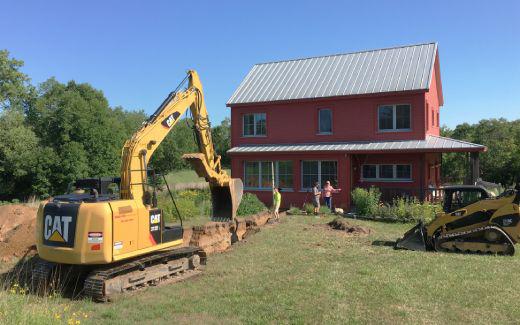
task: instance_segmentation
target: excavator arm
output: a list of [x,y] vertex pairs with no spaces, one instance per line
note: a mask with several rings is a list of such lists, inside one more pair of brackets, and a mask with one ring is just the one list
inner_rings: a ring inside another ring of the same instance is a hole
[[[201,83],[197,73],[193,70],[189,70],[181,85],[166,98],[156,111],[130,139],[125,144],[122,151],[121,176],[121,199],[143,199],[144,203],[149,195],[147,180],[148,163],[154,152],[189,107],[193,120],[195,133],[199,152],[186,154],[182,157],[190,162],[199,177],[204,177],[209,184],[212,196],[212,202],[213,208],[212,219],[222,221],[234,219],[242,196],[243,187],[241,179],[233,179],[222,169],[220,156],[216,155],[212,139],[210,125]],[[186,89],[180,89],[187,79],[188,85]]]

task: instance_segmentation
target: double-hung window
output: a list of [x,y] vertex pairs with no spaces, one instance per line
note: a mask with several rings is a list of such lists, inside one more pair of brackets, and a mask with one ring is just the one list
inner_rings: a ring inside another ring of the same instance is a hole
[[253,114],[247,114],[243,115],[243,136],[266,136],[266,113],[255,113]]
[[408,104],[399,104],[397,105],[383,105],[378,108],[378,125],[380,131],[409,131],[411,128],[411,106]]
[[247,189],[272,189],[272,170],[274,166],[274,177],[275,185],[285,189],[293,189],[293,170],[292,161],[275,161],[274,164],[270,161],[246,161],[244,164],[244,187]]
[[318,134],[332,134],[332,113],[331,109],[319,109],[318,112],[318,123],[319,125]]
[[302,189],[309,189],[313,187],[315,182],[319,182],[323,186],[326,181],[330,181],[332,186],[337,186],[337,161],[302,161],[302,166],[301,170],[302,176]]
[[361,179],[369,181],[412,181],[411,164],[366,164],[362,166],[362,172]]

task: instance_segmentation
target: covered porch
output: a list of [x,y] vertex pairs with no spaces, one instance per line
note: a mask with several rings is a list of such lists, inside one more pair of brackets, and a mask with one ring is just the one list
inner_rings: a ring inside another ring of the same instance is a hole
[[[247,171],[247,166],[257,166],[261,175],[261,166],[268,162],[284,162],[287,167],[285,176],[290,173],[291,184],[285,191],[283,207],[300,206],[310,200],[309,187],[311,180],[307,179],[308,173],[305,169],[310,161],[320,161],[315,165],[322,166],[312,179],[322,183],[325,179],[321,170],[324,162],[334,166],[332,171],[328,171],[326,177],[343,190],[335,199],[336,207],[350,208],[350,194],[353,189],[359,187],[363,188],[376,187],[382,191],[382,200],[389,201],[396,197],[415,197],[421,200],[434,200],[438,197],[436,189],[443,185],[441,175],[442,154],[452,152],[468,152],[469,161],[467,182],[473,183],[479,176],[479,153],[486,151],[486,146],[453,139],[429,135],[423,140],[412,140],[298,144],[252,145],[235,147],[229,150],[232,162],[232,176],[240,178],[244,181],[246,191],[256,194],[264,203],[271,205],[271,199],[268,186],[262,186],[262,176],[252,173],[254,179],[259,186],[247,186],[251,181]],[[275,179],[280,179],[275,170]]]

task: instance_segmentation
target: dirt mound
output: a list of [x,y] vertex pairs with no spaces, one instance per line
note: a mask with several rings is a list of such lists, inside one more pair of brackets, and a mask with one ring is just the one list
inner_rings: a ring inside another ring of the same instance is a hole
[[8,262],[14,257],[20,257],[35,249],[35,236],[36,216],[37,208],[20,205],[5,205],[0,207],[0,261],[4,262]]
[[343,231],[348,234],[365,236],[371,233],[372,232],[370,228],[357,225],[351,224],[343,218],[337,218],[327,224],[329,227],[335,230]]
[[184,242],[188,243],[192,246],[197,246],[204,250],[207,254],[222,252],[230,248],[233,243],[243,240],[248,236],[259,231],[261,227],[267,223],[271,216],[268,212],[264,212],[250,216],[246,218],[237,218],[236,222],[209,222],[201,226],[197,226],[190,228],[184,230]]
[[224,251],[228,249],[231,245],[231,241],[232,233],[230,232],[231,224],[233,223],[227,222],[209,222],[202,226],[197,226],[193,227],[191,240],[190,241],[190,245],[199,247],[204,250],[208,254]]
[[8,233],[12,230],[16,228],[23,223],[29,222],[35,220],[36,216],[37,208],[20,205],[10,204],[6,205],[0,206],[0,241],[4,241]]

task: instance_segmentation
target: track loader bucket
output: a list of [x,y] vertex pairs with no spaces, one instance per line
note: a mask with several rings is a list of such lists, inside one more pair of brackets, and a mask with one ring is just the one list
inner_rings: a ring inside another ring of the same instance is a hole
[[426,230],[422,222],[419,222],[416,226],[407,231],[402,238],[398,239],[395,245],[395,249],[404,249],[418,251],[427,251],[426,240]]
[[[204,177],[209,183],[211,193],[212,205],[212,221],[230,221],[235,220],[237,211],[243,194],[243,184],[241,179],[235,178],[230,178],[226,175],[219,174],[209,167],[203,154],[199,153],[192,153],[188,154],[184,154],[182,158],[190,163],[198,175],[200,177]],[[219,186],[218,183],[224,183],[224,186]]]

